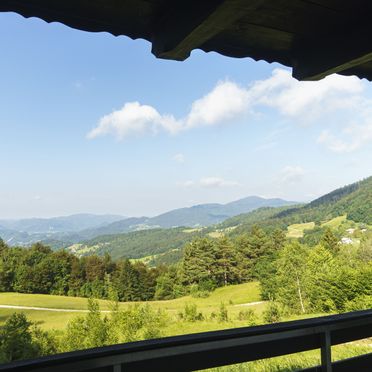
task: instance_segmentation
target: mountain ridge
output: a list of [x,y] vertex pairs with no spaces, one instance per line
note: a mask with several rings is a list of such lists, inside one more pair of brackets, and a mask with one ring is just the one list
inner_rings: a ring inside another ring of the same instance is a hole
[[[130,217],[124,218],[117,215],[101,215],[81,214],[43,219],[0,220],[0,225],[4,226],[3,233],[0,228],[0,235],[11,244],[27,245],[39,241],[44,241],[53,242],[54,248],[59,248],[103,235],[119,234],[142,230],[158,228],[185,227],[197,227],[214,225],[223,221],[237,214],[248,212],[252,210],[266,206],[277,206],[292,205],[296,203],[278,198],[272,198],[268,199],[256,196],[249,196],[225,204],[215,203],[210,203],[200,204],[189,207],[179,208],[171,210],[153,217]],[[83,218],[87,215],[89,219],[95,220],[104,218],[114,220],[107,223],[100,221],[85,228],[77,229],[76,222],[70,222],[68,230],[62,227],[67,225],[61,225],[61,221],[64,222],[69,219],[76,219]]]

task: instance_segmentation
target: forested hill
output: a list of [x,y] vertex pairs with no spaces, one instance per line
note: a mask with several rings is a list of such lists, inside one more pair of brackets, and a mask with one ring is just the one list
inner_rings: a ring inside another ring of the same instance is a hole
[[273,207],[265,207],[257,209],[249,213],[237,215],[209,228],[197,229],[184,228],[152,229],[122,234],[105,235],[73,245],[69,249],[80,255],[89,255],[94,253],[102,255],[106,252],[110,253],[114,258],[126,257],[131,258],[138,258],[146,256],[161,255],[161,260],[165,259],[164,255],[171,253],[172,260],[179,258],[181,254],[180,250],[184,244],[198,236],[240,235],[250,231],[253,225],[258,225],[266,229],[273,230],[277,227],[285,231],[290,224],[309,222],[321,223],[330,220],[335,217],[346,215],[348,219],[358,222],[372,224],[372,177],[361,181],[335,190],[305,205]]
[[188,242],[201,235],[199,229],[172,228],[170,229],[152,229],[126,233],[124,234],[116,234],[100,236],[96,238],[77,244],[70,246],[68,250],[79,255],[87,255],[94,254],[103,255],[108,252],[114,259],[125,257],[128,258],[141,258],[141,257],[157,255],[182,248]]
[[289,209],[278,214],[277,217],[291,216],[292,215],[297,218],[306,218],[303,222],[313,221],[328,220],[335,217],[346,214],[348,219],[358,222],[372,224],[372,176],[368,178],[335,190],[319,198],[300,208]]
[[43,233],[76,232],[85,229],[97,228],[125,218],[124,216],[106,214],[108,215],[100,215],[88,214],[84,214],[79,214],[49,218],[30,218],[15,220],[0,220],[0,226],[4,229],[6,229],[31,234]]
[[92,239],[101,235],[118,234],[147,229],[150,228],[157,228],[188,227],[195,227],[208,226],[222,222],[228,218],[242,213],[246,213],[261,207],[275,207],[293,205],[296,203],[277,198],[267,199],[255,196],[254,195],[225,204],[212,203],[206,204],[201,204],[190,207],[181,208],[172,210],[154,217],[150,217],[130,218],[115,222],[103,227],[81,231],[79,233],[83,240]]
[[228,219],[221,224],[221,228],[237,226],[233,234],[238,234],[245,231],[254,224],[273,228],[278,227],[284,229],[289,225],[294,223],[317,222],[327,221],[342,215],[346,215],[349,220],[361,223],[372,224],[372,176],[361,181],[337,189],[305,205],[293,207],[281,208],[267,208],[238,216]]
[[162,227],[185,226],[193,227],[198,226],[207,226],[221,222],[228,218],[242,213],[246,213],[261,207],[276,207],[296,204],[297,203],[277,198],[267,199],[256,196],[252,196],[241,199],[225,204],[205,204],[197,205],[187,208],[176,209],[158,216],[151,219],[151,222]]
[[0,220],[0,237],[10,245],[28,246],[36,242],[42,242],[51,246],[55,249],[66,247],[70,245],[104,235],[119,234],[149,229],[179,227],[183,226],[190,227],[205,227],[221,222],[228,218],[241,213],[246,213],[261,207],[276,207],[286,205],[292,205],[296,203],[277,198],[267,199],[255,196],[250,196],[226,204],[210,203],[175,209],[153,217],[126,217],[114,215],[98,215],[82,214],[62,217],[48,218],[34,218],[18,220]]

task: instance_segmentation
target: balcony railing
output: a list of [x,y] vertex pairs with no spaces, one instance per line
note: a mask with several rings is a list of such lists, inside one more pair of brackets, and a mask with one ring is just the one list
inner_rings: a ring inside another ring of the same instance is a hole
[[186,335],[128,343],[54,355],[32,360],[18,361],[0,366],[0,371],[40,371],[66,372],[85,371],[100,372],[185,371],[197,370],[279,356],[316,349],[320,349],[321,365],[306,369],[306,371],[372,371],[372,353],[331,363],[331,346],[372,336],[372,309],[357,312],[258,326]]

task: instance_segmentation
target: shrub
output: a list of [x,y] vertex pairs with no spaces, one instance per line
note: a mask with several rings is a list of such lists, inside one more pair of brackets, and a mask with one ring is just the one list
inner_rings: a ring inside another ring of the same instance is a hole
[[202,313],[198,311],[196,304],[186,304],[183,311],[184,312],[179,314],[180,318],[186,321],[194,322],[196,321],[200,321],[204,319],[204,317]]
[[272,301],[270,301],[268,305],[266,310],[263,313],[263,318],[266,323],[273,323],[280,322],[281,318],[281,311],[279,306],[276,302]]
[[191,292],[191,296],[194,298],[205,298],[209,297],[210,293],[211,292],[205,291],[196,291],[192,293]]
[[366,310],[372,308],[372,295],[361,295],[350,301],[346,302],[345,307],[345,311],[349,311]]
[[224,303],[221,303],[219,308],[218,317],[218,321],[221,322],[227,322],[228,320],[228,312],[226,307]]
[[238,320],[243,321],[245,321],[248,326],[253,326],[257,324],[259,322],[255,313],[252,309],[249,309],[245,310],[241,310],[238,315]]
[[124,342],[128,342],[159,337],[161,336],[161,329],[166,325],[166,317],[163,312],[154,310],[148,305],[140,305],[130,306],[123,310],[118,310],[117,305],[115,310],[108,316],[102,317],[99,310],[98,301],[90,300],[88,304],[89,312],[85,317],[78,317],[69,322],[67,328],[62,344],[63,351],[66,351],[89,348]]
[[30,322],[23,313],[13,313],[7,320],[4,325],[5,326],[0,327],[0,362],[9,362],[21,359],[33,358],[57,352],[56,351],[56,343],[54,338],[46,332],[37,327],[34,323]]

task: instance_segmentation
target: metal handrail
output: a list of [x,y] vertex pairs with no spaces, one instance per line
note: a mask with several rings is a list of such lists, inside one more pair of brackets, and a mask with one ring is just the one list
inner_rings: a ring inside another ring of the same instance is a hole
[[332,363],[331,358],[331,346],[372,336],[372,310],[368,310],[273,324],[185,335],[142,341],[58,354],[30,360],[18,361],[0,366],[0,371],[35,371],[40,372],[51,371],[55,372],[64,371],[72,372],[89,371],[99,372],[108,371],[118,372],[123,371],[188,371],[215,367],[267,358],[315,349],[321,349],[321,365],[308,369],[308,371],[338,371],[372,369],[372,353]]

